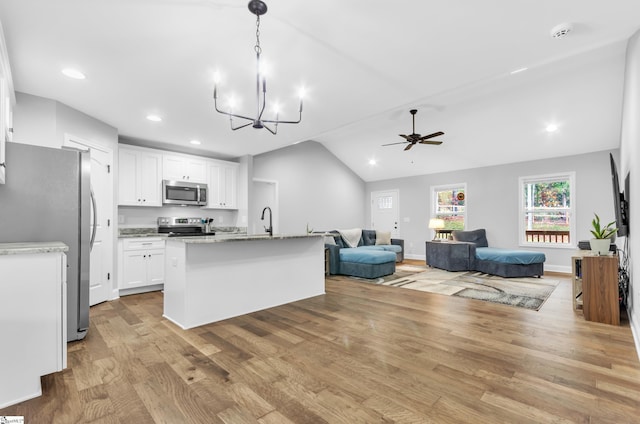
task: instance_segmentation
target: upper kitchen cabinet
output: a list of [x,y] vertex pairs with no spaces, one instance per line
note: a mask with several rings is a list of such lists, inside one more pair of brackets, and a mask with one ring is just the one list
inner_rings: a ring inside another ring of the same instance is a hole
[[207,161],[204,159],[196,157],[184,155],[177,155],[163,154],[163,179],[168,180],[183,181],[207,184]]
[[209,165],[209,199],[207,208],[220,209],[237,209],[237,188],[238,170],[239,166],[237,163],[220,161],[211,161]]
[[118,177],[119,197],[118,204],[121,206],[154,206],[158,207],[162,206],[162,155],[156,151],[142,148],[126,147],[121,145],[119,149],[119,170]]
[[5,153],[5,145],[7,141],[11,141],[13,132],[12,123],[12,113],[15,102],[15,96],[7,50],[1,23],[0,24],[0,184],[4,184],[6,172]]

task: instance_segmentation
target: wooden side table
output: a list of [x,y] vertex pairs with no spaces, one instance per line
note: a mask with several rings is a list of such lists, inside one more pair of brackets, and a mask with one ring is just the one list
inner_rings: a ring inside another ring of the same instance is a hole
[[620,325],[620,313],[618,279],[618,258],[615,254],[614,256],[583,256],[582,261],[583,312],[586,320],[615,325]]

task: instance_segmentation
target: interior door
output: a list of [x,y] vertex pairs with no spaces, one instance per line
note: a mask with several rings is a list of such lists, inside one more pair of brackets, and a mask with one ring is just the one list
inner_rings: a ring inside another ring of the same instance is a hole
[[376,229],[382,231],[390,231],[393,237],[400,237],[399,221],[398,190],[391,190],[387,191],[371,192],[371,229]]
[[85,150],[89,150],[91,158],[91,185],[96,207],[94,211],[92,203],[90,228],[86,230],[92,232],[95,224],[95,235],[90,255],[90,306],[108,300],[112,291],[111,280],[113,265],[113,225],[113,207],[114,203],[113,190],[113,182],[111,172],[111,164],[113,160],[113,154],[111,150],[68,136],[64,143],[67,146]]

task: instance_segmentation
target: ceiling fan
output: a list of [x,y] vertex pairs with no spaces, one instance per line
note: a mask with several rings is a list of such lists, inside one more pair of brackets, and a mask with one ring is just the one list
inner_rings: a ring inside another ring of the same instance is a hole
[[443,143],[440,141],[430,140],[431,138],[439,136],[444,135],[444,133],[439,131],[428,135],[422,136],[419,134],[415,133],[415,114],[417,113],[417,109],[411,109],[410,112],[412,116],[413,120],[413,132],[408,135],[400,134],[400,137],[403,137],[406,141],[399,142],[395,143],[384,144],[384,146],[409,143],[404,149],[406,151],[412,148],[416,143],[425,144],[439,145]]

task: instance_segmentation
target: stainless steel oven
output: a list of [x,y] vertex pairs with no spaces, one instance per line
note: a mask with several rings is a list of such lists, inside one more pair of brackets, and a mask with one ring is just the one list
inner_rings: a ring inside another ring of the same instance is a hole
[[207,204],[207,185],[203,184],[180,181],[163,180],[162,184],[163,198],[163,204],[174,205],[184,205],[203,206]]

